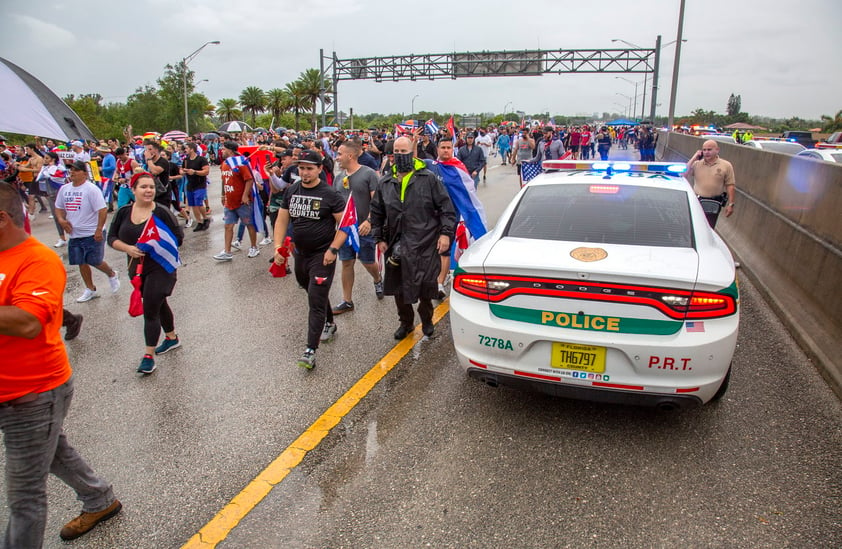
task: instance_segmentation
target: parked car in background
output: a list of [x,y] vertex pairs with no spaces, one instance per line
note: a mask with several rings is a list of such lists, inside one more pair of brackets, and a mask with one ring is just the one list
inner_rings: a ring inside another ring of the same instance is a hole
[[798,143],[802,145],[806,148],[811,148],[815,145],[815,141],[813,140],[812,133],[808,131],[785,131],[781,136],[782,139],[786,141]]
[[808,149],[795,154],[799,157],[805,157],[820,160],[831,162],[842,163],[842,149]]
[[835,132],[829,136],[826,140],[822,141],[816,143],[815,147],[818,149],[842,149],[842,132]]
[[756,140],[745,143],[746,146],[768,151],[794,155],[806,149],[802,144],[786,141]]
[[731,135],[725,134],[713,134],[709,135],[702,136],[706,139],[714,140],[715,141],[736,144],[735,139]]

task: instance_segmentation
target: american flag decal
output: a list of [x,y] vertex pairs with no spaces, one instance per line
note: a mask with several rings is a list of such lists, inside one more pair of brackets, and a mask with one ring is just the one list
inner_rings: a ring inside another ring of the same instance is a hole
[[686,332],[705,332],[704,322],[700,321],[687,321],[686,324]]

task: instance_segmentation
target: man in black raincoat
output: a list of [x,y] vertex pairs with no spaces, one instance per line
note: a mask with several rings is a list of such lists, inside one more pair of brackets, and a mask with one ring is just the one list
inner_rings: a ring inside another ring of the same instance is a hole
[[436,175],[427,169],[423,161],[414,158],[415,145],[411,139],[403,136],[394,141],[395,162],[390,173],[382,178],[371,202],[370,214],[371,232],[385,258],[384,294],[395,296],[400,325],[394,335],[395,339],[404,339],[414,328],[414,313],[412,304],[419,302],[418,310],[424,335],[431,337],[434,330],[432,319],[433,309],[432,300],[438,296],[437,278],[441,267],[440,254],[448,252],[455,232],[456,220],[454,208],[445,187]]

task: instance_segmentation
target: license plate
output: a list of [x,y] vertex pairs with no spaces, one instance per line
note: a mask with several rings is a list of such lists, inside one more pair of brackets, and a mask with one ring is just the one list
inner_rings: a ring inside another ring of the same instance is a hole
[[605,359],[606,351],[605,347],[556,342],[552,342],[551,367],[554,368],[589,372],[596,373],[603,373],[605,370]]

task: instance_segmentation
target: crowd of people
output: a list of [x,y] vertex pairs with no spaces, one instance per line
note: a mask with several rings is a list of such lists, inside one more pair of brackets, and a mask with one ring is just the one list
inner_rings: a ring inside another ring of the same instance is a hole
[[[68,263],[78,266],[85,289],[75,300],[82,304],[100,296],[91,267],[106,275],[111,293],[121,290],[120,273],[104,261],[104,244],[127,255],[126,272],[134,288],[129,314],[143,315],[144,351],[136,372],[147,376],[156,370],[155,357],[182,346],[169,300],[175,289],[185,228],[207,232],[214,217],[208,194],[212,164],[220,167],[224,249],[212,258],[220,263],[232,261],[247,231],[250,244],[246,258],[258,257],[262,246],[273,245],[272,273],[294,273],[294,279],[306,292],[309,310],[304,351],[294,364],[308,370],[315,368],[318,345],[331,341],[338,332],[336,316],[354,311],[355,264],[358,259],[369,276],[376,299],[393,296],[398,320],[394,339],[404,339],[414,330],[416,306],[424,337],[434,337],[433,301],[443,299],[453,263],[470,242],[489,230],[477,191],[492,161],[518,166],[556,159],[607,159],[612,145],[638,147],[642,160],[654,160],[656,133],[647,127],[534,126],[450,130],[400,126],[391,131],[248,134],[204,138],[200,135],[169,143],[155,136],[88,142],[35,141],[15,151],[0,143],[0,262],[0,355],[20,357],[0,365],[0,424],[5,436],[10,515],[5,538],[8,546],[39,546],[45,532],[47,471],[53,472],[77,491],[84,510],[61,530],[62,539],[77,538],[122,510],[108,482],[95,474],[67,441],[61,427],[72,393],[72,376],[59,329],[66,327],[65,341],[78,336],[83,320],[62,306],[67,274],[59,256],[29,234],[32,220],[43,214],[53,218],[58,237],[54,248],[67,248]],[[734,181],[731,165],[718,157],[718,145],[710,140],[687,164],[701,198],[721,202],[727,217],[733,213]],[[38,440],[21,418],[33,407],[44,411],[40,420],[54,427],[46,440]],[[329,296],[338,261],[341,265],[342,301],[331,307]],[[133,313],[135,291],[140,305]],[[27,466],[37,456],[38,468]]]

